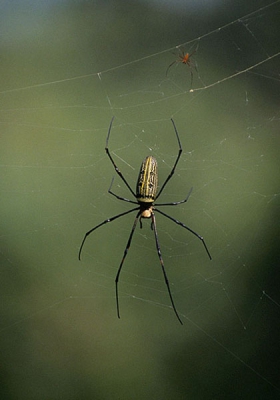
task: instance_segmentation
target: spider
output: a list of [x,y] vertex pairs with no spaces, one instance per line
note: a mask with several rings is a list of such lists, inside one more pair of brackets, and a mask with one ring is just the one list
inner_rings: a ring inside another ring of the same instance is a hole
[[172,62],[168,67],[166,71],[166,76],[167,76],[169,69],[175,64],[182,63],[189,66],[191,75],[191,85],[192,87],[193,80],[193,76],[192,67],[194,67],[197,72],[196,64],[191,62],[191,60],[190,58],[196,53],[197,49],[197,48],[191,53],[184,53],[182,49],[179,49],[179,58]]
[[88,231],[85,235],[82,241],[79,252],[79,260],[81,260],[81,254],[86,238],[95,230],[102,226],[134,211],[138,211],[137,212],[124,252],[115,279],[115,286],[117,313],[118,318],[120,318],[118,290],[118,284],[121,271],[130,246],[138,220],[142,230],[142,219],[151,218],[151,229],[154,231],[156,248],[172,307],[180,323],[183,324],[175,306],[166,272],[165,269],[160,247],[158,236],[155,214],[157,212],[190,232],[198,238],[202,243],[211,261],[211,255],[202,236],[197,233],[183,223],[179,221],[157,208],[163,206],[175,206],[179,204],[186,203],[192,191],[192,187],[185,199],[177,202],[165,203],[154,203],[162,193],[166,185],[173,175],[182,152],[182,149],[178,133],[173,119],[171,119],[177,139],[179,147],[177,158],[172,169],[157,194],[158,175],[157,170],[157,160],[152,156],[147,156],[142,162],[136,186],[136,192],[134,192],[117,166],[111,155],[108,147],[110,134],[114,118],[113,117],[110,123],[106,141],[105,151],[114,167],[116,172],[127,187],[136,200],[132,200],[119,196],[111,191],[114,178],[111,183],[108,192],[119,200],[138,205],[136,207],[109,218],[105,220]]

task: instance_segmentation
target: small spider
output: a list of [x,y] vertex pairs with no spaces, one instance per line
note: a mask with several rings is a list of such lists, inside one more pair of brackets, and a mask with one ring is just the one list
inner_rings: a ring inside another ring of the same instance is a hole
[[197,72],[196,63],[192,63],[191,59],[190,58],[196,53],[197,49],[197,48],[191,53],[184,53],[182,49],[179,49],[179,58],[172,62],[168,67],[166,71],[166,76],[167,76],[169,69],[174,65],[180,63],[184,64],[189,66],[190,70],[191,78],[191,87],[192,85],[193,79],[193,75],[192,68],[194,67]]

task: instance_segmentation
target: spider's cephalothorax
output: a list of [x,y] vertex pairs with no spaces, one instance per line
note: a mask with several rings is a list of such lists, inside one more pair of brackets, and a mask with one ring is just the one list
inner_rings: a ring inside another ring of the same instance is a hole
[[171,119],[176,135],[179,147],[178,155],[171,171],[162,185],[158,193],[157,192],[158,177],[157,168],[157,160],[152,156],[147,156],[142,163],[139,174],[136,186],[136,194],[132,189],[119,169],[111,155],[108,146],[111,129],[114,118],[113,116],[110,124],[106,142],[105,150],[116,172],[132,194],[136,200],[132,200],[119,196],[111,191],[113,180],[108,191],[111,195],[120,200],[137,205],[138,206],[105,220],[88,231],[85,235],[81,244],[79,252],[79,260],[81,257],[81,253],[86,239],[93,231],[102,226],[134,211],[137,211],[134,221],[121,262],[118,269],[115,280],[117,310],[117,314],[120,319],[118,289],[118,283],[123,264],[131,244],[132,239],[138,220],[140,223],[140,227],[142,227],[141,218],[152,218],[151,226],[154,232],[156,247],[164,278],[172,306],[178,320],[182,324],[181,319],[176,309],[173,299],[168,279],[166,273],[163,260],[161,253],[157,230],[155,212],[159,213],[187,230],[197,237],[202,243],[210,259],[211,256],[202,236],[197,233],[183,223],[170,216],[157,208],[161,206],[175,206],[179,204],[186,203],[191,193],[192,187],[185,199],[177,202],[167,203],[153,203],[158,199],[166,185],[173,175],[182,152],[182,149],[178,133],[173,119]]

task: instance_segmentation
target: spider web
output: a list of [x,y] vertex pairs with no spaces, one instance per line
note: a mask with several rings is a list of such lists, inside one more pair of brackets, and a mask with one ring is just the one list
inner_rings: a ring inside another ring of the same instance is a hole
[[[192,10],[167,9],[135,3],[128,7],[120,2],[100,5],[62,3],[31,10],[20,4],[13,10],[5,9],[1,21],[2,29],[1,120],[2,224],[2,348],[5,372],[13,384],[6,383],[2,393],[17,399],[25,384],[33,397],[48,398],[76,398],[74,393],[95,395],[97,384],[102,398],[181,398],[188,395],[200,398],[275,398],[280,393],[278,336],[280,316],[279,285],[279,26],[280,1],[268,3],[258,2],[222,13],[220,9]],[[109,145],[114,160],[134,191],[141,162],[148,155],[153,155],[159,163],[159,186],[164,182],[178,155],[178,145],[171,118],[175,121],[184,150],[174,175],[160,197],[160,203],[180,201],[194,188],[187,203],[161,209],[204,237],[213,259],[209,260],[202,243],[193,235],[160,214],[156,214],[158,235],[166,271],[176,306],[184,325],[180,326],[172,310],[149,221],[143,221],[143,228],[137,227],[119,281],[120,321],[116,315],[114,280],[135,218],[133,213],[103,226],[88,237],[79,263],[78,251],[85,232],[108,218],[128,210],[132,205],[119,201],[107,192],[114,175],[113,191],[120,196],[133,199],[125,185],[116,174],[104,150],[109,124],[113,115],[114,119]],[[165,72],[181,51],[192,53],[192,67],[178,63]],[[233,389],[228,376],[234,377],[239,386]],[[100,383],[100,369],[106,376]],[[178,27],[183,14],[184,27]],[[144,19],[148,29],[141,30]],[[143,368],[147,374],[143,386]]]

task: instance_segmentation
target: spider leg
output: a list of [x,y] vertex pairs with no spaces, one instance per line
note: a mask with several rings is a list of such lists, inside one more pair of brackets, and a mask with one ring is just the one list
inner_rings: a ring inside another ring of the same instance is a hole
[[197,53],[199,46],[199,42],[198,42],[196,47],[189,55],[189,60],[190,58],[191,57]]
[[168,218],[172,221],[186,229],[194,235],[199,239],[200,239],[203,244],[204,247],[208,255],[210,260],[212,260],[212,258],[204,240],[202,236],[197,233],[183,223],[170,216],[162,211],[158,209],[155,209],[155,211],[159,212],[159,213]]
[[189,58],[188,65],[190,70],[191,78],[191,87],[192,89],[193,79],[193,73],[192,69],[193,67],[198,74],[197,64],[198,63],[194,60],[189,59],[197,52],[198,46],[198,44],[196,48],[189,56]]
[[183,324],[176,309],[175,304],[173,300],[169,283],[165,269],[163,260],[160,247],[156,225],[156,221],[154,213],[152,213],[152,220],[153,230],[155,235],[156,247],[158,255],[161,265],[165,281],[165,283],[167,287],[172,307],[175,313],[177,318],[182,325],[184,325]]
[[176,60],[172,62],[168,67],[166,71],[166,76],[167,76],[169,69],[175,64],[181,61],[182,60]]
[[110,134],[114,118],[113,116],[110,123],[110,124],[106,141],[106,145],[105,150],[110,160],[113,165],[115,170],[127,187],[130,191],[135,198],[136,196],[135,194],[128,183],[119,169],[115,163],[110,153],[108,146]]
[[194,60],[193,64],[192,64],[198,74],[197,64],[198,63]]
[[111,191],[111,188],[113,184],[114,178],[114,176],[111,183],[111,184],[108,190],[108,193],[112,195],[118,199],[124,201],[135,204],[138,204],[138,202],[134,201],[131,200],[123,197],[119,196]]
[[181,142],[180,141],[178,132],[176,128],[174,120],[171,117],[171,121],[173,125],[176,135],[178,141],[179,149],[178,153],[177,158],[172,169],[170,173],[163,184],[159,192],[156,197],[156,199],[158,199],[162,192],[164,188],[168,182],[171,178],[174,173],[178,162],[181,156],[182,150]]
[[188,200],[193,189],[194,188],[191,188],[186,198],[183,200],[176,202],[166,203],[154,204],[154,206],[170,206],[168,205],[174,206],[184,203],[186,203]]
[[[117,272],[115,280],[116,293],[116,297],[117,313],[118,318],[120,318],[119,306],[118,289],[118,284],[119,278],[122,268],[124,262],[130,246],[132,239],[138,220],[141,213],[141,210],[139,210],[134,221],[132,228],[126,247],[124,251],[124,254]],[[139,208],[134,209],[135,210]]]
[[[192,88],[192,84],[193,84],[193,73],[191,68],[191,66],[190,66],[190,74],[191,74],[191,85],[190,85],[190,88]],[[189,64],[190,65],[190,64]]]
[[181,47],[179,50],[179,57],[182,59],[184,59],[185,55],[185,53],[183,49]]
[[81,253],[85,242],[87,237],[95,230],[103,225],[107,224],[106,223],[114,221],[114,220],[132,212],[139,209],[139,207],[137,207],[122,213],[110,218],[105,220],[101,223],[96,226],[87,232],[84,237],[80,247],[78,258],[81,260]]

